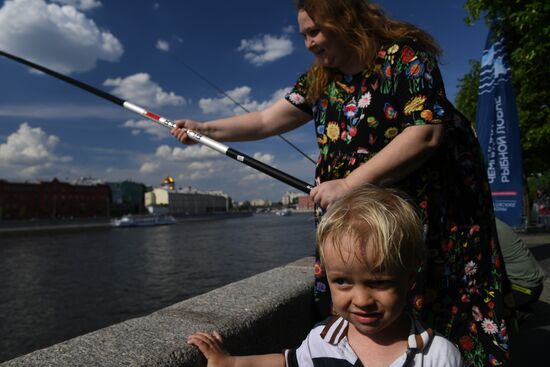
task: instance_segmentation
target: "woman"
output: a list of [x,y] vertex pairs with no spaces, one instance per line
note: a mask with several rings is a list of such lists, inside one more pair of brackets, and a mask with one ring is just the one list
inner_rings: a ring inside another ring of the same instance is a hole
[[[286,97],[265,110],[244,115],[202,123],[185,120],[178,121],[173,133],[181,142],[190,143],[184,129],[194,130],[218,140],[227,141],[259,139],[292,130],[313,118],[320,152],[316,169],[316,185],[310,196],[319,207],[324,208],[349,191],[366,183],[399,188],[414,198],[421,211],[429,254],[426,268],[420,270],[419,279],[412,291],[412,306],[418,316],[458,344],[468,364],[477,366],[498,365],[508,358],[507,315],[504,298],[509,286],[504,269],[495,229],[490,192],[477,141],[468,121],[456,111],[446,97],[436,58],[440,50],[432,37],[414,26],[387,18],[377,6],[364,0],[298,0],[298,24],[307,48],[315,55],[315,60],[308,72],[299,78],[293,89]],[[330,297],[322,269],[317,262],[315,297],[322,310],[328,313]]]

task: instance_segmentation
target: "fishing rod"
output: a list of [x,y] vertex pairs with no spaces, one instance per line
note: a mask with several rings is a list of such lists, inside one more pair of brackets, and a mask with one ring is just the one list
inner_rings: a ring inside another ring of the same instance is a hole
[[[233,159],[249,166],[257,170],[308,194],[313,186],[299,179],[266,164],[208,137],[188,129],[184,129],[191,139]],[[22,58],[0,50],[0,55],[40,71],[107,100],[153,121],[164,127],[172,129],[176,127],[175,122],[158,115],[128,101],[126,101],[97,88]]]
[[[246,112],[250,114],[250,111],[224,91],[215,84],[208,79],[203,75],[182,60],[178,57],[174,57],[175,59],[190,71],[217,91],[230,100],[236,105]],[[278,137],[280,138],[310,161],[314,164],[317,164],[312,158],[301,150],[295,145],[287,139],[282,135],[278,133]]]

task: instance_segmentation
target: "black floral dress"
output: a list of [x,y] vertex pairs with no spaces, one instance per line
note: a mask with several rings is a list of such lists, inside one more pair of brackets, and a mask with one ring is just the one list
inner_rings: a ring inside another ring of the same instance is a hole
[[[427,265],[420,271],[411,299],[411,306],[417,316],[448,337],[459,346],[469,366],[496,366],[508,359],[509,347],[507,322],[510,312],[504,301],[509,299],[508,283],[496,234],[490,191],[478,143],[470,124],[452,105],[446,98],[442,80],[436,59],[412,40],[401,40],[381,48],[374,68],[355,75],[338,75],[314,105],[306,102],[308,75],[301,76],[293,89],[286,97],[289,102],[313,116],[320,153],[316,169],[316,183],[345,177],[380,151],[396,136],[409,126],[428,124],[445,124],[444,141],[430,159],[412,174],[395,185],[416,200],[421,212],[429,254]],[[329,289],[318,260],[315,266],[315,298],[327,315],[330,307]]]

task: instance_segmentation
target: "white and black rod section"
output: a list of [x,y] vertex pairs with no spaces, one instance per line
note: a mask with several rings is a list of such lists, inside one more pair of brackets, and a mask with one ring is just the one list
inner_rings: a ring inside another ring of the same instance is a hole
[[[227,156],[247,165],[293,187],[305,193],[309,193],[312,188],[310,184],[257,160],[210,138],[190,130],[187,130],[187,134],[191,139]],[[173,129],[176,125],[173,121],[146,110],[130,102],[121,99],[97,88],[27,60],[0,50],[0,55],[40,71],[105,99],[151,120],[167,128]]]

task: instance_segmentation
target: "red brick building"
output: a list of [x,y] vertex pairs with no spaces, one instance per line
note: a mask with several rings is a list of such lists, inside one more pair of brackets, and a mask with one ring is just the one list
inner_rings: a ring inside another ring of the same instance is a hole
[[50,219],[73,218],[108,217],[110,209],[111,189],[105,184],[87,185],[74,185],[54,179],[50,182],[29,183],[25,182],[9,182],[0,180],[0,220]]
[[307,211],[314,210],[314,204],[309,195],[306,195],[298,197],[298,204],[297,206],[298,210],[302,210]]

